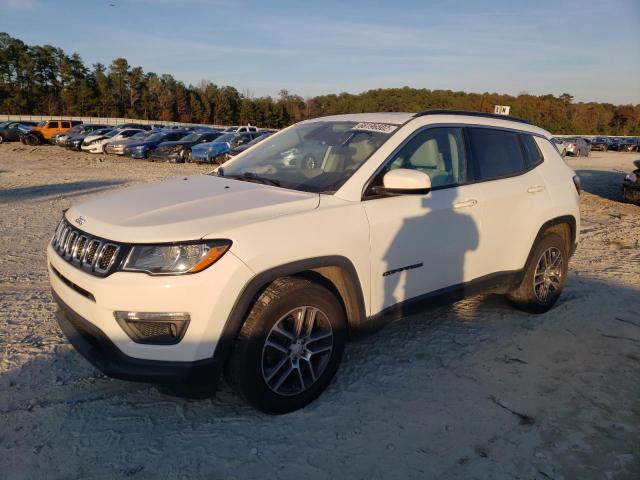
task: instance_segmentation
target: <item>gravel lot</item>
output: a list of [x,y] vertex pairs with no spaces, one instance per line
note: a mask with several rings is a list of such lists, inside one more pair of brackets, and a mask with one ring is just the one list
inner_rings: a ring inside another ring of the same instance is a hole
[[0,145],[0,464],[0,479],[304,478],[581,479],[640,479],[640,207],[621,203],[620,181],[639,153],[594,152],[590,158],[568,159],[568,163],[582,175],[586,191],[582,199],[582,241],[571,263],[567,287],[556,308],[541,317],[514,311],[501,296],[487,295],[406,317],[377,333],[348,346],[341,370],[329,390],[307,409],[282,417],[267,417],[245,406],[225,384],[211,400],[191,401],[165,395],[154,386],[111,380],[100,374],[69,346],[53,319],[54,306],[46,279],[45,247],[63,209],[93,193],[210,169],[202,166],[157,164],[69,152],[54,146],[25,147],[15,143]]

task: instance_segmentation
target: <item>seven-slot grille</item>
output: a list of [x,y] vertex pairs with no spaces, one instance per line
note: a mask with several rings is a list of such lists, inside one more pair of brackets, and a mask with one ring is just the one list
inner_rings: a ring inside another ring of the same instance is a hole
[[56,250],[58,254],[68,262],[90,273],[101,276],[109,274],[115,266],[121,250],[121,245],[96,237],[92,236],[73,227],[67,221],[63,219],[58,226],[52,240],[52,247]]

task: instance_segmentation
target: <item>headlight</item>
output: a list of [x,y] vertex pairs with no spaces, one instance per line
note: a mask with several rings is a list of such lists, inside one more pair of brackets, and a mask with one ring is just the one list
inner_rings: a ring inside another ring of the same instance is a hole
[[227,240],[216,240],[199,243],[190,243],[171,245],[136,245],[132,247],[121,270],[128,271],[137,271],[160,275],[195,273],[206,269],[222,257],[228,250],[233,242]]

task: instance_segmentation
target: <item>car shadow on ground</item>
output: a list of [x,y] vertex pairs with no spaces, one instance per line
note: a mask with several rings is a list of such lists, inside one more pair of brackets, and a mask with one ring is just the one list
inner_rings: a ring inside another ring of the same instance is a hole
[[[540,317],[515,310],[499,295],[486,295],[412,314],[355,343],[350,343],[336,380],[317,401],[300,411],[281,417],[266,416],[250,408],[224,383],[212,399],[188,400],[164,395],[155,386],[104,378],[63,340],[60,345],[0,377],[0,416],[2,449],[0,465],[7,478],[169,478],[185,476],[191,478],[249,478],[277,471],[280,478],[328,478],[388,478],[398,474],[398,467],[407,477],[470,478],[542,478],[540,471],[553,478],[588,478],[593,471],[616,471],[623,475],[640,471],[639,446],[635,428],[640,422],[639,386],[628,379],[640,376],[640,319],[631,307],[639,291],[573,275],[556,307]],[[18,342],[35,342],[33,348],[55,341],[30,335]],[[516,413],[524,412],[534,420],[525,424]],[[50,312],[41,321],[53,322]]]
[[115,186],[125,184],[125,180],[106,180],[96,181],[89,180],[85,181],[81,181],[23,187],[8,188],[0,190],[0,203],[9,203],[32,200],[43,200],[58,196],[72,197],[87,194],[99,192]]
[[623,201],[622,192],[622,182],[626,173],[620,173],[608,171],[594,170],[575,170],[582,182],[583,190],[606,199],[621,202]]

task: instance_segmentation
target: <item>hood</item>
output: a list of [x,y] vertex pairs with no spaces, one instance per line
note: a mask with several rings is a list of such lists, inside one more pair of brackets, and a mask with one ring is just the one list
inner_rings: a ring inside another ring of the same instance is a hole
[[217,236],[223,237],[235,227],[276,217],[316,209],[319,203],[319,194],[302,192],[203,174],[159,183],[136,186],[105,194],[95,196],[87,201],[71,207],[65,214],[68,221],[77,226],[76,218],[83,217],[82,229],[91,234],[115,241],[130,243],[151,243],[185,241]]
[[230,147],[229,143],[225,142],[217,142],[212,142],[203,143],[193,146],[191,150],[205,150],[213,152],[218,152],[223,153],[224,151],[228,151]]

